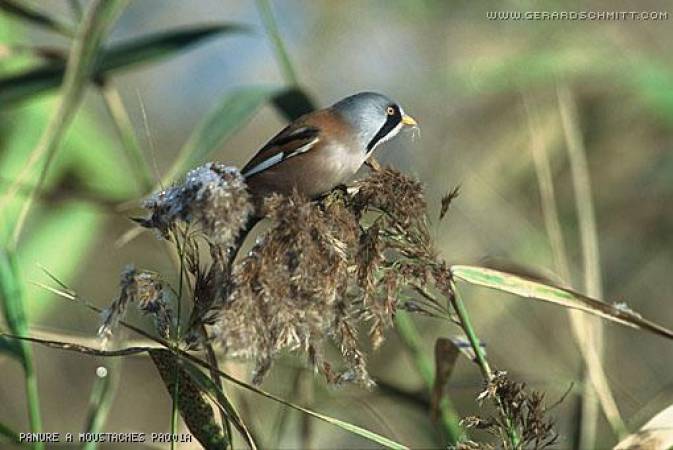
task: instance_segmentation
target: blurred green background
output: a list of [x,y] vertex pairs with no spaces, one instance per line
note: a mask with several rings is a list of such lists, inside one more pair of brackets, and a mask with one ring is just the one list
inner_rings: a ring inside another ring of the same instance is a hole
[[[575,288],[583,292],[582,259],[575,200],[557,94],[559,85],[569,89],[577,108],[577,122],[586,150],[596,217],[604,299],[621,302],[669,327],[673,326],[673,250],[673,60],[670,53],[673,19],[654,21],[491,21],[485,16],[489,10],[640,10],[673,12],[671,2],[566,2],[328,1],[272,1],[273,12],[301,87],[322,107],[359,90],[377,90],[395,99],[421,124],[422,138],[402,135],[378,151],[378,160],[418,177],[426,186],[433,231],[440,253],[451,263],[475,263],[495,258],[554,272],[531,147],[536,141],[549,155],[561,222]],[[92,337],[98,326],[98,317],[29,283],[47,280],[39,266],[43,265],[92,302],[104,308],[116,295],[120,270],[128,263],[165,273],[175,272],[160,243],[150,232],[125,240],[134,226],[128,219],[144,192],[98,90],[90,87],[47,176],[47,182],[27,220],[17,251],[32,329]],[[108,45],[175,28],[230,22],[250,25],[252,32],[217,35],[161,60],[117,72],[109,79],[119,92],[153,176],[166,174],[193,132],[223,98],[250,86],[281,89],[287,84],[254,2],[226,0],[144,0],[130,2],[106,40]],[[467,305],[494,366],[546,393],[551,404],[575,382],[573,391],[554,412],[561,438],[556,448],[572,448],[578,426],[581,359],[564,310],[487,291],[464,288]],[[263,388],[418,448],[435,447],[438,435],[425,406],[376,390],[367,393],[358,387],[332,388],[306,370],[298,390],[294,389],[295,373],[305,367],[300,359],[287,356],[274,367]],[[662,339],[610,324],[605,326],[605,372],[622,416],[631,432],[673,401],[673,347]],[[45,429],[49,431],[79,431],[84,423],[95,367],[108,361],[36,347],[35,356]],[[171,402],[149,358],[126,357],[105,431],[168,431]],[[0,187],[4,190],[18,175],[39,138],[55,105],[56,91],[25,100],[0,103]],[[16,48],[17,44],[67,49],[67,38],[0,11],[0,71],[13,74],[42,61]],[[209,157],[241,167],[287,120],[266,101]],[[376,445],[323,423],[307,422],[293,411],[278,447],[368,448]],[[393,330],[382,349],[368,356],[373,377],[412,392],[425,392],[422,380]],[[19,431],[28,430],[21,366],[0,354],[0,421]],[[462,416],[478,413],[474,398],[482,388],[477,368],[461,360],[449,384],[448,394]],[[242,413],[263,437],[282,408],[248,393],[240,393]],[[429,357],[436,338],[457,332],[436,320],[416,318]],[[23,2],[66,23],[77,23],[67,1]],[[460,183],[462,193],[443,222],[437,220],[440,197]],[[596,448],[609,448],[618,440],[600,414]],[[6,229],[18,211],[18,201],[0,212],[1,229]],[[249,367],[240,361],[227,363],[226,370],[249,380]],[[132,322],[149,324],[133,311]]]

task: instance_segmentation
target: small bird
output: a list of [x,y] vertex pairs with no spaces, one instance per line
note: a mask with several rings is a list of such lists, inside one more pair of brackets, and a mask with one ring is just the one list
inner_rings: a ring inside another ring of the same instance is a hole
[[299,193],[311,198],[315,198],[344,183],[357,172],[376,147],[394,137],[404,127],[417,127],[416,121],[403,110],[396,102],[381,94],[370,92],[362,92],[343,99],[329,107],[303,115],[290,124],[270,140],[241,170],[258,211],[264,197],[273,193],[290,194],[295,188]]

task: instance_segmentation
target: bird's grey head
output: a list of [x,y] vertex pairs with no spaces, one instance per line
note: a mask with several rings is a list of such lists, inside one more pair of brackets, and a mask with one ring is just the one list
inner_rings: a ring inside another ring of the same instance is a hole
[[345,98],[333,105],[332,109],[340,115],[356,132],[358,140],[368,154],[379,145],[397,135],[403,126],[416,126],[416,122],[409,116],[405,114],[401,107],[396,102],[381,94],[370,92],[363,92]]

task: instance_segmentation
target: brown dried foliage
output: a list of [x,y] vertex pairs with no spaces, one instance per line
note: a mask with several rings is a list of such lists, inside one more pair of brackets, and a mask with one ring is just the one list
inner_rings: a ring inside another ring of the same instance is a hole
[[[372,167],[372,173],[347,190],[337,189],[316,202],[296,194],[266,198],[264,209],[269,226],[246,255],[235,260],[242,241],[256,221],[251,218],[253,207],[238,170],[211,162],[190,172],[183,183],[156,194],[144,203],[151,217],[135,220],[174,244],[186,273],[182,281],[193,307],[184,341],[194,349],[207,339],[222,346],[227,354],[255,360],[253,382],[260,383],[277,355],[286,350],[303,352],[313,366],[331,383],[350,382],[372,385],[358,333],[360,327],[367,326],[374,349],[381,345],[398,307],[431,315],[438,313],[455,322],[447,307],[453,295],[450,270],[433,249],[426,221],[426,204],[420,182],[390,168]],[[503,372],[496,374],[478,400],[491,399],[500,414],[487,418],[473,417],[462,420],[466,427],[486,430],[500,437],[506,449],[514,432],[524,448],[541,449],[553,444],[557,438],[547,417],[544,396],[508,379]],[[143,310],[155,316],[158,333],[168,338],[171,320],[167,293],[174,292],[156,274],[128,269],[122,275],[120,294],[104,319],[100,334],[108,336],[132,300]],[[341,361],[337,363],[325,356],[325,347],[331,342],[340,350]],[[466,441],[456,447],[465,449],[492,448],[491,444]],[[442,200],[441,217],[458,193],[454,191]],[[433,292],[439,292],[447,301],[444,305]],[[441,384],[434,400],[438,402],[442,393]]]
[[480,417],[470,417],[463,419],[461,423],[467,428],[482,429],[498,437],[507,449],[509,444],[508,433],[515,432],[520,442],[520,448],[525,448],[538,450],[552,446],[557,440],[558,436],[554,430],[553,422],[548,416],[548,410],[545,404],[544,393],[528,390],[524,383],[515,382],[508,378],[505,372],[495,372],[491,381],[487,384],[486,389],[477,397],[480,405],[486,400],[490,400],[495,408],[499,409],[499,414],[484,418]]
[[[419,253],[411,247],[419,240],[425,256],[433,257],[423,214],[425,204],[420,183],[392,169],[384,169],[355,184],[354,194],[335,191],[318,203],[302,198],[296,194],[290,197],[273,196],[265,204],[271,227],[258,241],[249,254],[236,264],[233,271],[233,290],[228,302],[221,311],[216,335],[229,352],[255,358],[257,363],[254,380],[260,382],[276,354],[284,349],[300,350],[306,353],[311,363],[331,382],[349,381],[369,385],[371,381],[366,369],[365,358],[358,341],[358,324],[367,323],[374,348],[383,343],[383,330],[391,324],[399,291],[411,279],[426,278],[425,271],[399,260],[401,254]],[[345,369],[338,372],[322,353],[326,340],[331,340],[340,349]],[[374,211],[374,220],[367,224],[367,211]]]
[[105,342],[109,339],[120,321],[124,316],[130,303],[136,303],[139,310],[154,317],[156,331],[164,338],[169,338],[172,322],[172,311],[169,304],[171,292],[159,274],[147,271],[137,271],[133,266],[129,266],[122,273],[120,283],[120,294],[112,303],[110,307],[104,311],[102,323],[98,331],[99,337]]
[[[236,170],[214,163],[209,163],[190,172],[183,183],[154,195],[145,204],[151,215],[146,219],[136,219],[145,227],[156,229],[162,237],[174,242],[185,264],[193,307],[187,337],[190,345],[197,345],[205,325],[211,326],[211,334],[229,355],[253,358],[256,363],[254,382],[260,382],[277,354],[285,349],[304,352],[312,364],[331,382],[351,381],[371,385],[358,335],[361,324],[367,326],[374,349],[384,341],[384,329],[391,324],[402,290],[435,283],[442,292],[448,289],[448,269],[437,258],[431,244],[425,217],[426,204],[421,183],[390,168],[374,168],[370,176],[356,183],[350,191],[336,190],[315,203],[296,194],[287,197],[273,196],[266,200],[265,209],[269,225],[248,254],[233,263],[232,258],[240,244],[238,237],[249,232],[250,200],[242,185],[242,179]],[[343,360],[338,364],[325,358],[324,350],[328,340],[337,345]],[[204,258],[203,247],[211,257]]]

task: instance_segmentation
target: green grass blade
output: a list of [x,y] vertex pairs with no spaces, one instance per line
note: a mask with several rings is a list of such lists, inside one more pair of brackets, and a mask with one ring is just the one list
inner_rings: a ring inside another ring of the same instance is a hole
[[100,87],[100,92],[104,100],[105,105],[121,141],[126,157],[132,168],[137,184],[139,185],[141,194],[147,193],[154,185],[154,181],[152,172],[146,160],[132,124],[131,119],[125,107],[121,96],[116,88],[112,84],[110,80],[106,80]]
[[652,321],[643,318],[639,315],[625,307],[617,306],[600,301],[568,289],[536,281],[506,272],[477,266],[455,265],[450,268],[454,277],[472,284],[510,293],[522,297],[556,304],[565,307],[579,310],[634,328],[644,330],[669,339],[673,339],[673,331]]
[[[112,404],[114,393],[115,380],[109,372],[108,368],[104,366],[99,366],[96,370],[96,378],[89,399],[89,405],[85,427],[85,433],[98,433],[102,431],[106,419]],[[83,447],[84,450],[93,450],[97,448],[97,442],[93,441],[89,441]],[[119,363],[115,359],[112,365],[114,371],[118,370]]]
[[24,168],[19,176],[0,200],[0,209],[7,205],[14,197],[25,179],[39,162],[44,160],[38,181],[25,201],[13,229],[12,245],[16,245],[24,220],[30,209],[35,192],[40,190],[50,164],[56,152],[63,137],[74,117],[84,93],[84,88],[93,68],[94,59],[104,36],[127,4],[127,0],[94,1],[87,11],[86,16],[79,27],[69,55],[63,82],[62,95],[58,106],[51,118],[37,146],[32,152]]
[[[488,361],[480,339],[479,339],[473,326],[467,310],[463,302],[453,279],[450,282],[450,289],[453,294],[449,299],[459,319],[461,328],[463,329],[475,355],[475,361],[480,368],[485,382],[490,384],[493,379],[493,372]],[[507,412],[503,406],[502,401],[499,397],[496,402],[499,409],[502,422],[505,426],[507,438],[511,444],[511,448],[505,445],[506,448],[517,449],[521,449],[521,436],[517,429],[513,424],[513,418]]]
[[[178,349],[174,350],[180,358],[197,364],[218,374],[224,379],[259,395],[299,411],[382,445],[387,448],[398,450],[409,450],[406,446],[378,434],[362,428],[358,426],[302,407],[236,378],[217,368],[211,366],[206,362],[184,351]],[[53,348],[70,351],[101,356],[120,356],[144,351],[161,353],[169,350],[157,350],[145,347],[130,348],[117,351],[102,351],[84,346],[61,342],[57,342],[27,337],[14,336],[0,331],[0,336],[11,337],[22,341],[33,342]],[[127,328],[139,333],[143,336],[165,345],[169,344],[149,335],[138,329],[122,321],[121,324]],[[172,394],[172,389],[168,384],[173,378],[173,367],[165,367],[161,369],[170,377],[167,383],[168,392]],[[84,306],[95,311],[100,312],[99,308],[82,301]],[[65,293],[66,298],[73,297]],[[159,357],[165,360],[164,356]]]
[[172,168],[164,178],[164,184],[168,184],[174,178],[182,174],[187,170],[207,160],[213,152],[219,148],[223,142],[251,118],[257,110],[279,92],[278,88],[270,87],[256,87],[241,88],[228,93],[218,100],[215,107],[196,128],[182,149]]
[[[153,62],[173,55],[206,40],[224,34],[241,33],[250,32],[247,27],[237,24],[220,24],[159,33],[136,39],[130,42],[118,44],[107,49],[102,49],[96,58],[92,74],[94,78],[109,74],[117,70],[126,68],[143,63]],[[0,103],[5,104],[21,100],[59,86],[62,82],[65,71],[65,63],[50,63],[15,74],[0,78]]]
[[194,383],[202,389],[220,409],[231,421],[249,446],[252,450],[257,448],[254,440],[250,432],[233,404],[229,399],[226,393],[198,368],[190,362],[182,360],[184,370]]
[[310,416],[338,427],[353,434],[360,436],[390,449],[401,450],[408,450],[408,447],[402,444],[351,423],[308,409],[282,399],[246,383],[243,383],[242,386],[249,390],[253,390],[257,393],[282,404],[302,412]]
[[74,117],[83,96],[85,84],[91,73],[95,57],[104,36],[127,4],[129,0],[110,0],[92,2],[79,28],[69,55],[62,90],[62,96],[56,110],[51,117],[50,121],[37,146],[31,153],[23,171],[0,201],[0,209],[7,205],[16,194],[18,188],[36,165],[44,159],[38,182],[32,190],[29,198],[25,200],[19,218],[15,221],[12,245],[16,245],[23,222],[31,206],[35,191],[40,189],[53,158],[63,137]]
[[143,37],[127,43],[123,43],[102,52],[96,66],[96,76],[120,68],[127,68],[136,64],[149,62],[172,55],[207,39],[227,34],[242,34],[251,33],[250,28],[241,24],[228,23],[224,24],[211,25],[171,31],[158,33]]
[[[17,336],[28,336],[28,326],[24,308],[23,292],[14,254],[4,249],[0,249],[0,305],[10,331]],[[22,341],[18,343],[21,353],[21,359],[25,375],[26,393],[30,423],[32,432],[38,433],[42,431],[42,421],[40,411],[37,381],[33,360],[32,350],[28,342]],[[44,449],[44,443],[36,443],[34,449]]]
[[[62,143],[58,156],[54,161],[44,185],[43,189],[50,190],[60,184],[66,175],[77,177],[83,190],[102,194],[121,203],[137,196],[136,186],[130,177],[132,173],[119,148],[120,143],[107,133],[107,129],[88,110],[82,110],[77,113],[73,122]],[[26,156],[39,142],[40,136],[34,130],[45,128],[58,100],[55,96],[44,97],[32,100],[11,112],[12,121],[0,120],[3,131],[3,138],[0,153],[0,171],[2,183],[0,190],[6,189],[6,182],[17,178],[26,162]],[[37,181],[37,173],[33,173],[26,181],[25,187]],[[95,143],[95,151],[92,151],[92,143]],[[11,207],[16,208],[17,201]]]
[[14,0],[0,0],[0,10],[31,23],[56,32],[71,38],[74,34],[74,28],[52,17],[37,10],[31,8],[21,2]]
[[[435,375],[435,370],[431,359],[423,347],[422,340],[417,328],[407,312],[399,310],[395,316],[395,326],[400,338],[413,358],[416,369],[423,380],[428,390],[431,391],[436,382]],[[438,405],[439,411],[439,415],[443,427],[447,435],[449,443],[456,444],[464,434],[460,424],[460,418],[449,398],[448,395],[442,398]]]
[[258,10],[265,28],[274,47],[274,52],[279,63],[285,79],[287,83],[294,86],[298,85],[298,79],[292,63],[281,36],[272,11],[269,0],[256,0]]
[[[168,350],[151,350],[149,353],[171,397],[177,391],[177,402],[180,413],[189,430],[204,448],[208,450],[219,450],[228,448],[231,444],[226,441],[221,427],[217,422],[213,409],[206,399],[204,393],[188,374],[183,365],[178,363],[176,356]],[[179,391],[175,389],[177,379],[179,382]]]
[[23,307],[23,295],[14,254],[4,249],[0,249],[0,293],[2,301],[0,305],[8,326],[11,332],[18,335],[25,335],[28,330],[25,314]]

